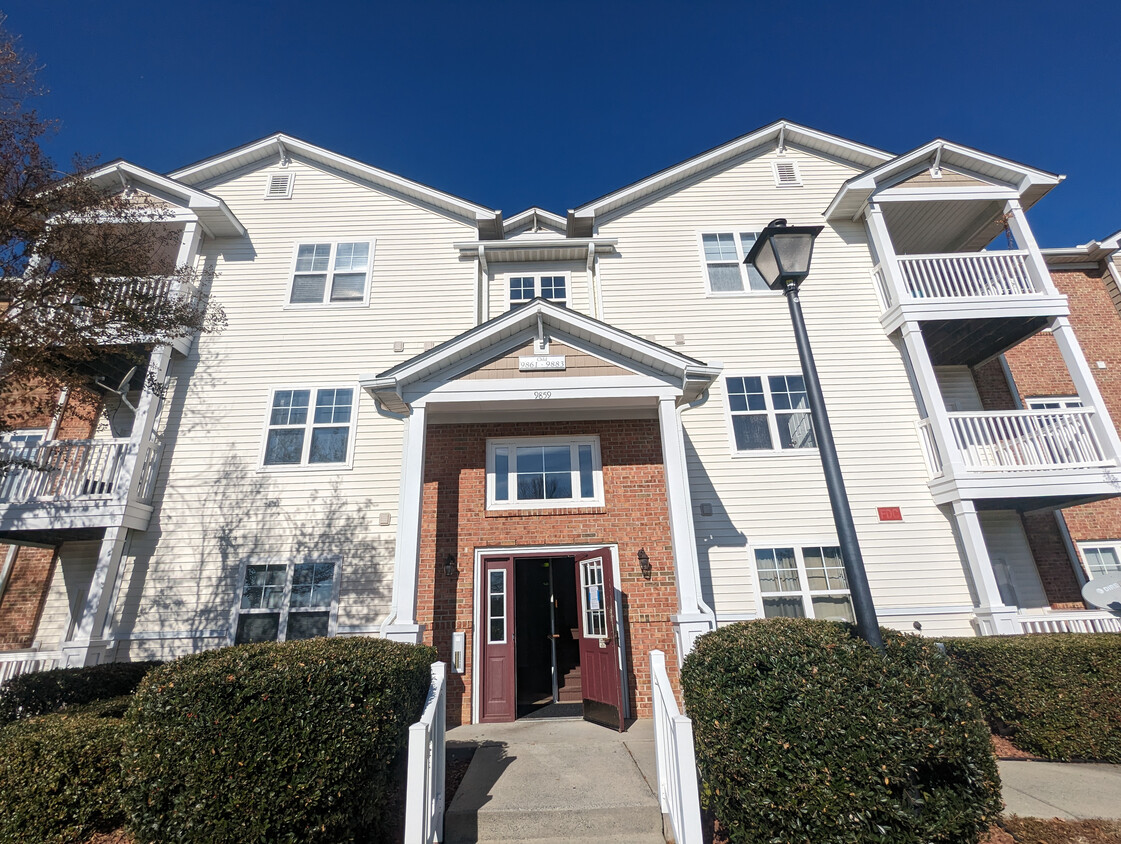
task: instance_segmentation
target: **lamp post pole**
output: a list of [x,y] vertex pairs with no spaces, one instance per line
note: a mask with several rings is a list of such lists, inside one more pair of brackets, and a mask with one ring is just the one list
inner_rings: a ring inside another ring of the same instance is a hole
[[882,651],[884,647],[851,512],[850,506],[842,475],[799,299],[799,280],[786,279],[784,290],[791,316],[817,443],[822,463],[845,571],[859,634],[876,649]]

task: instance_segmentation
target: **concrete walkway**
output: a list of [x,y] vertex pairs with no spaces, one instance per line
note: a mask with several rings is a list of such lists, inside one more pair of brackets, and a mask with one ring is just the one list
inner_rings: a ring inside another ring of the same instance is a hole
[[1058,763],[1022,760],[1000,760],[999,767],[1006,813],[1032,817],[1078,820],[1096,818],[1121,819],[1121,765],[1078,763]]
[[510,841],[537,842],[615,842],[619,844],[663,844],[662,820],[657,798],[653,721],[636,721],[625,734],[578,720],[527,720],[509,724],[460,726],[447,731],[449,746],[462,742],[480,745],[446,814],[445,844]]

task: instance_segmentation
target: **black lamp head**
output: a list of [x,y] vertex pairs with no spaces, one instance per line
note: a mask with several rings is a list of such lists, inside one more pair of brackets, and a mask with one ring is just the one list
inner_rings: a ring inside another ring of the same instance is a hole
[[754,267],[771,289],[781,290],[791,283],[797,288],[809,272],[814,240],[824,226],[789,226],[784,218],[779,218],[771,221],[762,231],[745,259],[745,263]]

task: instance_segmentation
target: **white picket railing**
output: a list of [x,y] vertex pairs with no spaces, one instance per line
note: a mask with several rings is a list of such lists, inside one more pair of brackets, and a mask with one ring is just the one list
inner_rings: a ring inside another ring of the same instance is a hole
[[1093,408],[1072,408],[1061,410],[1035,410],[1008,412],[950,412],[949,418],[956,445],[968,471],[1012,471],[1087,468],[1113,465],[1115,461],[1103,449],[1093,425]]
[[106,499],[123,496],[126,492],[120,486],[120,477],[129,453],[129,440],[125,439],[85,440],[56,440],[11,448],[4,446],[3,455],[15,465],[0,476],[0,503],[22,504],[40,500],[56,501]]
[[1050,612],[1043,616],[1021,616],[1015,619],[1021,633],[1028,634],[1061,633],[1121,633],[1121,617],[1107,612],[1075,611],[1066,612]]
[[873,280],[880,297],[882,310],[889,310],[894,304],[894,297],[884,269],[880,264],[873,268],[872,274]]
[[703,839],[701,823],[699,789],[691,720],[680,713],[665,667],[665,653],[659,650],[651,650],[650,657],[652,693],[654,719],[656,762],[658,788],[661,813],[669,818],[676,844],[701,844]]
[[446,672],[446,663],[436,662],[431,665],[431,684],[420,720],[409,727],[404,840],[405,844],[432,844],[443,840],[443,824],[445,801]]
[[1039,293],[1028,271],[1028,252],[1024,250],[1001,252],[955,253],[898,256],[897,261],[901,273],[904,293],[913,299],[950,298],[982,298],[1033,295]]
[[927,464],[929,476],[932,480],[943,475],[942,460],[932,428],[932,423],[930,419],[919,420],[918,427],[921,447]]
[[62,659],[62,652],[52,651],[10,651],[0,653],[0,683],[21,675],[25,674],[51,670],[60,666]]

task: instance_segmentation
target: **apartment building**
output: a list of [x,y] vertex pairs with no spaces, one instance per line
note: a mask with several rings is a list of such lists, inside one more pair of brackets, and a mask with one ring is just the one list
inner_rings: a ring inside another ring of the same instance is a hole
[[[1081,307],[1033,236],[1024,213],[1061,181],[1056,175],[939,139],[899,156],[782,120],[560,215],[536,207],[509,216],[281,134],[161,175],[122,161],[94,175],[164,202],[181,239],[176,262],[202,269],[229,322],[225,330],[149,351],[149,377],[105,397],[101,423],[80,437],[28,426],[8,446],[51,470],[11,472],[0,490],[0,539],[10,543],[0,607],[3,675],[61,665],[172,656],[237,642],[364,634],[433,643],[452,666],[448,717],[457,721],[507,721],[540,707],[575,705],[603,724],[650,713],[647,651],[662,648],[675,666],[699,636],[722,623],[773,615],[851,618],[851,609],[786,302],[742,264],[756,234],[773,218],[824,226],[801,297],[876,606],[884,625],[940,636],[1068,630],[1121,630],[1118,616],[1081,605],[1035,532],[1059,508],[1100,508],[1117,493],[1121,442],[1110,417],[1096,349],[1088,361],[1071,326]],[[1064,387],[1043,391],[1013,373],[1045,341]],[[102,384],[123,378],[109,349]]]

